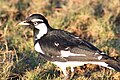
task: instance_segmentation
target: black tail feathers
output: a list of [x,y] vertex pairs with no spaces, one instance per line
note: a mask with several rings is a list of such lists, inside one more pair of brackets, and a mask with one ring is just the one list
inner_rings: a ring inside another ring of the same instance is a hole
[[113,58],[105,54],[103,54],[103,56],[102,60],[106,61],[104,62],[108,64],[108,67],[110,67],[116,71],[120,72],[120,60],[116,59]]

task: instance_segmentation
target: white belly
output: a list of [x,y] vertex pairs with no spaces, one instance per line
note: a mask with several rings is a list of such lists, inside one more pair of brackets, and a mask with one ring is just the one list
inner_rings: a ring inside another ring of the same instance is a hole
[[104,62],[88,62],[90,61],[86,62],[79,62],[75,61],[71,62],[72,61],[64,62],[59,62],[55,61],[57,62],[51,62],[54,64],[60,67],[62,66],[69,67],[84,66],[82,65],[87,64],[93,64],[100,65],[106,67],[109,65]]

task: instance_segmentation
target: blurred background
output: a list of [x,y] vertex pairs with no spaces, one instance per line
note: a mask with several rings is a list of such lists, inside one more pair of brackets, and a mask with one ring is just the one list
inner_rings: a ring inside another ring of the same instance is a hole
[[[53,28],[65,30],[78,35],[80,37],[90,42],[109,55],[114,58],[120,60],[120,0],[0,0],[0,80],[61,80],[64,76],[59,68],[51,63],[41,58],[40,58],[38,53],[34,51],[33,38],[33,31],[30,29],[23,27],[18,26],[17,24],[31,14],[35,13],[39,13],[43,15],[48,19],[49,23]],[[120,73],[115,71],[104,68],[100,66],[88,64],[87,65],[75,67],[74,70],[74,75],[72,79],[73,80],[120,80]],[[70,72],[70,68],[66,69]]]

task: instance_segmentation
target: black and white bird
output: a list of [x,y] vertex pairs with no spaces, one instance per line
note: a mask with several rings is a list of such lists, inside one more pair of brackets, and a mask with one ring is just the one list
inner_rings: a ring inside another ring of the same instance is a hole
[[117,60],[109,56],[100,50],[90,43],[82,39],[81,39],[77,36],[71,33],[67,32],[63,30],[57,29],[53,29],[49,24],[46,18],[40,14],[32,14],[23,21],[18,24],[21,25],[28,25],[28,27],[32,28],[34,32],[34,46],[36,51],[40,53],[40,55],[49,61],[50,61],[55,64],[59,67],[60,67],[63,72],[65,76],[67,76],[66,71],[66,67],[71,67],[71,71],[74,71],[73,67],[77,66],[81,66],[85,64],[95,64],[100,65],[107,68],[117,70],[115,71],[120,71],[120,62]]

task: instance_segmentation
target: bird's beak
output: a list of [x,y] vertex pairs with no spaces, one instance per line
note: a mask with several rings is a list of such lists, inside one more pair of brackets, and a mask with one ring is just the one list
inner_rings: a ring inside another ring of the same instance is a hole
[[20,25],[26,25],[24,26],[30,25],[28,22],[24,21],[21,22],[17,24]]

